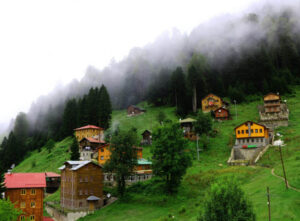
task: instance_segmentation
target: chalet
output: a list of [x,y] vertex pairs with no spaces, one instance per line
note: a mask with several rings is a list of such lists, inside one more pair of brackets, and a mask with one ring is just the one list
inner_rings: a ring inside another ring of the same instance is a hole
[[281,108],[280,109],[281,103],[281,99],[279,95],[278,94],[270,93],[263,97],[264,103],[265,114],[266,113],[276,113],[280,112]]
[[151,145],[152,143],[152,138],[151,133],[152,135],[151,131],[147,130],[146,130],[141,134],[143,138],[141,142],[141,145]]
[[229,110],[227,108],[221,107],[217,109],[214,112],[214,116],[216,120],[228,120],[230,116]]
[[219,108],[225,105],[226,105],[221,98],[216,95],[212,94],[209,94],[205,97],[203,98],[201,103],[202,105],[202,111],[205,113],[209,112],[214,111]]
[[249,146],[250,144],[250,147],[258,147],[265,146],[270,143],[271,133],[270,135],[269,130],[266,126],[251,121],[247,121],[240,125],[235,128],[235,132],[236,138],[235,147],[241,147],[245,148]]
[[86,137],[82,138],[79,142],[79,144],[80,148],[89,147],[91,147],[91,149],[96,149],[100,146],[105,144],[105,141],[104,140],[100,140],[92,137]]
[[136,169],[134,170],[139,174],[151,174],[152,172],[152,162],[142,158],[138,159],[138,165]]
[[104,129],[100,127],[92,125],[86,125],[86,126],[74,129],[77,140],[79,142],[84,138],[90,137],[97,138],[99,140],[103,140],[104,134]]
[[80,150],[80,160],[88,160],[97,159],[98,157],[98,151],[99,147],[105,145],[105,141],[93,138],[94,137],[85,137],[79,142]]
[[[102,146],[98,149],[98,163],[102,165],[106,163],[105,162],[109,159],[110,159],[111,152],[110,151],[110,146],[111,145],[107,144]],[[140,159],[142,158],[142,152],[143,148],[141,147],[137,147],[133,146],[133,147],[137,152],[137,158]]]
[[127,109],[127,112],[128,116],[133,116],[141,114],[145,112],[146,112],[146,110],[142,108],[138,107],[134,105],[130,105]]
[[61,171],[61,185],[60,204],[62,208],[73,210],[88,210],[92,211],[100,208],[103,204],[103,179],[102,166],[96,164],[91,161],[66,161],[63,166],[59,168]]
[[5,197],[10,200],[14,204],[15,208],[21,209],[24,212],[18,217],[18,221],[28,220],[35,221],[43,221],[43,209],[44,189],[46,186],[46,182],[45,173],[13,173],[9,172],[5,174],[5,187],[6,185]]
[[196,121],[196,120],[191,118],[187,118],[182,120],[180,119],[179,121],[180,125],[183,130],[184,134],[185,137],[191,140],[195,140],[197,139],[196,135],[194,131],[194,127],[193,125]]

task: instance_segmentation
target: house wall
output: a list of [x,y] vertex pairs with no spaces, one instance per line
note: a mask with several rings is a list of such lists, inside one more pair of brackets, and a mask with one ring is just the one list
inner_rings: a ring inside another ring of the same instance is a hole
[[215,118],[222,118],[220,119],[226,118],[226,120],[229,116],[228,111],[224,110],[225,109],[221,109],[220,108],[221,112],[217,111],[215,111]]
[[[75,171],[73,171],[68,168],[62,170],[61,177],[61,206],[67,209],[74,210],[88,210],[88,203],[86,199],[90,196],[95,196],[103,199],[103,180],[102,169],[98,166],[91,163]],[[100,208],[103,204],[103,200],[101,200],[96,204],[96,208]]]
[[[23,188],[27,191],[24,195],[20,193],[22,189],[7,189],[5,193],[6,198],[10,200],[11,202],[15,204],[15,208],[21,209],[24,213],[18,217],[19,221],[22,215],[29,219],[30,216],[33,215],[35,216],[35,221],[42,221],[43,219],[43,204],[44,192],[44,188]],[[21,202],[25,202],[25,208],[21,208]],[[35,207],[31,209],[31,203],[35,201]],[[32,194],[31,191],[33,189],[35,190],[35,194]]]
[[103,135],[103,131],[102,129],[98,129],[90,128],[92,129],[87,129],[77,130],[75,131],[75,135],[76,137],[78,142],[82,140],[85,137],[91,137],[96,136],[100,134],[100,137],[104,136]]
[[244,124],[240,126],[235,129],[236,136],[237,140],[239,138],[246,138],[259,137],[263,137],[268,138],[268,131],[264,126],[260,125],[257,124],[252,122],[252,124],[251,126],[251,122],[247,123]]
[[201,102],[202,106],[202,111],[204,112],[208,112],[213,111],[219,108],[223,105],[222,99],[219,97],[215,95],[211,94],[210,94],[204,98]]

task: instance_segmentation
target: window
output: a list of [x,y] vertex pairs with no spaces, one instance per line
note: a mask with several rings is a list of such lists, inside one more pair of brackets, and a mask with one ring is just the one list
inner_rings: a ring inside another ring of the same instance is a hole
[[88,182],[88,177],[85,177],[85,182]]
[[82,190],[79,190],[79,195],[82,195]]
[[21,189],[21,195],[25,195],[26,193],[26,189]]
[[104,148],[101,148],[101,152],[104,152]]
[[20,221],[25,221],[25,216],[23,215],[20,216]]
[[90,192],[91,195],[95,194],[94,193],[93,189],[91,189]]
[[88,195],[88,190],[86,188],[85,193],[85,195]]
[[31,189],[31,195],[35,195],[36,193],[36,189]]
[[101,160],[104,160],[104,156],[101,156]]
[[30,221],[34,221],[35,220],[35,216],[33,215],[30,216]]
[[251,129],[251,133],[253,133],[253,129]]
[[35,201],[32,201],[31,204],[31,208],[35,208]]
[[262,133],[262,129],[260,129],[260,133]]
[[79,202],[79,207],[82,207],[82,202]]
[[90,179],[91,182],[93,182],[93,176],[91,176]]
[[20,208],[26,208],[26,202],[21,202],[20,204]]
[[255,133],[258,133],[258,129],[255,129]]
[[249,132],[249,130],[246,130],[247,135]]
[[82,177],[79,177],[80,182],[84,182],[83,181]]
[[240,134],[240,130],[238,130],[238,134]]
[[244,130],[242,130],[242,134],[244,134]]

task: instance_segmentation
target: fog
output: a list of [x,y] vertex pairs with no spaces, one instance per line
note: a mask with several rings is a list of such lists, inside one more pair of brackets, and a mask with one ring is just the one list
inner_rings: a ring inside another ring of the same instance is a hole
[[[36,122],[42,115],[48,111],[50,107],[61,106],[61,112],[57,113],[59,115],[62,113],[65,100],[71,97],[79,97],[88,92],[91,87],[99,87],[103,84],[108,88],[114,108],[124,108],[131,104],[135,104],[143,100],[153,77],[158,74],[161,69],[166,68],[174,71],[177,66],[182,66],[185,71],[191,57],[195,53],[200,53],[204,55],[209,63],[214,65],[220,67],[233,55],[243,56],[243,51],[255,49],[259,41],[264,41],[268,44],[276,44],[277,39],[272,34],[273,26],[276,25],[276,20],[281,13],[288,13],[293,19],[294,24],[292,28],[294,33],[298,33],[300,29],[300,19],[298,13],[300,10],[300,1],[260,1],[260,3],[253,4],[246,10],[239,13],[219,15],[207,21],[200,24],[190,32],[183,32],[176,28],[162,33],[153,41],[141,47],[132,48],[126,56],[122,59],[116,60],[112,59],[110,63],[103,69],[99,69],[91,64],[86,70],[84,77],[80,80],[74,80],[66,85],[57,85],[54,90],[50,93],[37,99],[31,106],[28,112],[28,117],[31,122]],[[134,92],[124,95],[124,91],[130,91],[133,84],[135,88]],[[128,82],[134,82],[129,85]]]

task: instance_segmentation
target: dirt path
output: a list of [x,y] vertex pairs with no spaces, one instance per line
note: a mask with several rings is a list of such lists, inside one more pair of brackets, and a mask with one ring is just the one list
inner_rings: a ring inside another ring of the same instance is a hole
[[[271,174],[276,177],[282,179],[285,183],[285,179],[284,178],[280,176],[275,174],[274,170],[276,169],[274,167],[271,171]],[[289,188],[298,192],[300,192],[300,189],[298,189],[289,185],[289,184],[287,181],[288,187]]]

